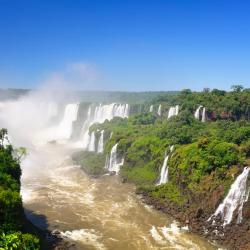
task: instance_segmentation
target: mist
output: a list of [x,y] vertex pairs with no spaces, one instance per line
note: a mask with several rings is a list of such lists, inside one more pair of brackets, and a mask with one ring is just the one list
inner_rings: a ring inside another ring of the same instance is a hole
[[40,133],[44,130],[53,125],[53,117],[54,119],[54,123],[56,122],[55,117],[59,115],[62,111],[65,103],[73,99],[73,92],[71,91],[63,85],[59,85],[57,81],[57,84],[45,84],[38,89],[37,90],[33,90],[15,100],[11,100],[7,101],[1,103],[0,108],[1,109],[0,116],[0,121],[1,127],[7,128],[12,143],[16,146],[22,146],[29,147],[35,144],[35,140],[38,138]]

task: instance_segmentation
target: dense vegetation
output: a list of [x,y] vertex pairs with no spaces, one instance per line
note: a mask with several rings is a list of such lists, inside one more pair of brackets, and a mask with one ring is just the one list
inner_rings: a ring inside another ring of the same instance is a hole
[[[119,173],[124,180],[137,184],[139,191],[146,192],[151,196],[163,202],[169,202],[183,209],[192,201],[193,206],[200,206],[199,201],[207,193],[211,193],[220,187],[222,195],[219,199],[223,198],[234,179],[249,162],[250,148],[250,89],[243,89],[236,85],[231,93],[215,89],[211,91],[207,90],[203,92],[192,92],[188,90],[184,90],[177,95],[161,94],[142,108],[147,111],[132,115],[129,119],[116,118],[111,121],[93,125],[90,130],[105,130],[105,135],[113,134],[111,139],[107,136],[104,155],[108,154],[115,143],[119,142],[118,154],[125,156],[125,162]],[[169,145],[174,145],[174,150],[169,160],[169,182],[163,185],[156,186],[159,176],[165,153],[169,153]],[[199,105],[206,107],[206,123],[196,120],[193,114]],[[168,109],[174,105],[180,105],[180,111],[178,115],[167,119]],[[159,104],[162,104],[162,115],[158,116],[156,111]],[[219,200],[212,204],[208,204],[213,211]],[[154,112],[149,112],[149,105],[154,105]],[[93,163],[100,155],[95,157],[92,153],[91,160]]]
[[0,249],[19,249],[32,250],[39,249],[39,240],[34,236],[30,234],[23,233],[23,224],[25,220],[24,212],[22,206],[22,200],[20,194],[20,181],[21,171],[19,163],[21,155],[24,153],[24,149],[18,150],[14,150],[11,145],[5,143],[7,139],[7,132],[5,129],[1,129],[0,132]]
[[137,92],[132,92],[112,91],[78,91],[76,94],[78,98],[79,99],[85,102],[92,102],[105,103],[120,102],[134,104],[142,104],[146,101],[144,100],[151,101],[160,94],[169,94],[173,95],[177,93],[178,92],[173,91],[167,92]]
[[77,164],[81,165],[84,169],[86,173],[94,177],[96,177],[104,174],[107,171],[104,169],[105,161],[105,156],[102,154],[96,154],[93,152],[77,152],[73,154],[72,158],[75,164]]
[[[163,94],[165,95],[175,95],[179,92],[175,91],[169,91],[147,92],[134,92],[114,91],[72,91],[71,93],[67,93],[67,97],[72,101],[74,100],[76,101],[81,100],[82,102],[99,103],[105,103],[118,102],[129,103],[132,105],[138,105],[137,109],[140,109],[140,105],[145,103],[145,101],[150,102],[159,95]],[[34,91],[29,89],[0,89],[0,101],[13,100],[28,94],[28,93]],[[55,97],[56,95],[59,93],[55,93]]]

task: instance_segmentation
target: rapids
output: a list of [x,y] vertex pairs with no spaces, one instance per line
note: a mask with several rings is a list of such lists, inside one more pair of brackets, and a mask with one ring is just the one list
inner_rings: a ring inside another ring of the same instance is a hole
[[[208,250],[217,248],[203,239],[182,229],[168,216],[142,203],[139,197],[135,195],[135,186],[121,182],[118,175],[112,176],[107,175],[96,179],[88,177],[79,166],[73,165],[71,155],[77,149],[68,138],[72,132],[72,125],[75,121],[78,108],[78,103],[66,105],[60,120],[49,123],[57,111],[49,101],[42,105],[39,98],[35,95],[10,103],[6,103],[5,107],[0,113],[0,124],[9,130],[14,146],[23,146],[27,148],[28,154],[22,162],[21,192],[26,215],[32,223],[43,229],[56,230],[64,239],[75,243],[75,249],[145,250],[150,249],[195,249]],[[96,120],[106,119],[109,110],[117,109],[115,115],[127,117],[129,105],[100,105],[95,108]],[[87,111],[88,116],[83,126],[83,132],[87,131],[93,121],[91,117],[91,106]],[[47,141],[55,134],[57,141]],[[83,135],[82,145],[89,145],[89,138],[87,144]],[[115,152],[113,159],[112,164],[117,162]],[[96,134],[92,134],[92,150],[94,147],[93,139]],[[100,148],[104,147],[100,141]],[[116,152],[116,147],[112,150]],[[41,95],[41,99],[45,96]]]
[[70,157],[72,150],[62,145],[52,145],[42,146],[31,151],[27,158],[23,161],[22,190],[21,189],[25,209],[27,216],[35,225],[52,230],[59,230],[61,237],[76,243],[76,249],[132,249],[149,249],[216,249],[216,248],[197,236],[179,228],[176,222],[162,213],[142,203],[140,199],[134,193],[135,189],[133,185],[121,183],[118,176],[104,176],[98,179],[94,179],[87,176],[79,167],[72,164]]

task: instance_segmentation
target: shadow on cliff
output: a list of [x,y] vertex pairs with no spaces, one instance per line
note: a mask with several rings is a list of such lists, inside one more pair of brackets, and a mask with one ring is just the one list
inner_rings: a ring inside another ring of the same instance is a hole
[[54,235],[52,235],[51,231],[48,230],[49,226],[47,218],[45,215],[37,214],[33,211],[26,209],[24,209],[25,216],[23,225],[24,227],[24,231],[35,235],[40,239],[41,247],[42,250],[54,249],[57,244],[62,241],[62,240]]

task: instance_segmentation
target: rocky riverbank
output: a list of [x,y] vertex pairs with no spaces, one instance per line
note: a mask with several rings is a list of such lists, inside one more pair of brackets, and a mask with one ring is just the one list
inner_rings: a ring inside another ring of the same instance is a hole
[[[241,224],[236,224],[236,217],[229,226],[224,227],[220,226],[224,223],[217,218],[216,225],[212,225],[212,221],[208,222],[209,217],[213,214],[223,199],[226,192],[224,185],[221,184],[200,194],[196,193],[188,193],[183,197],[172,194],[178,198],[176,200],[171,197],[171,201],[164,198],[156,197],[152,196],[152,189],[154,193],[154,188],[141,188],[137,188],[137,194],[141,196],[143,201],[147,204],[152,206],[156,209],[170,215],[185,226],[188,225],[190,231],[217,243],[220,245],[224,246],[228,249],[243,250],[250,249],[250,202],[244,203],[243,216],[243,220]],[[122,183],[128,182],[127,178],[120,178]],[[91,176],[93,176],[84,168],[82,169]],[[183,204],[178,204],[182,199],[184,200]],[[239,172],[236,167],[235,172]],[[112,171],[109,175],[113,175]]]
[[[216,225],[212,225],[212,223],[207,221],[210,216],[214,212],[201,206],[199,208],[195,208],[191,204],[181,208],[173,204],[169,203],[163,203],[156,199],[152,197],[149,193],[145,192],[138,191],[137,194],[141,196],[143,201],[148,205],[154,206],[154,208],[172,216],[184,225],[188,227],[190,231],[226,247],[226,249],[239,250],[245,250],[250,249],[250,209],[249,211],[250,204],[249,200],[245,205],[243,211],[243,220],[241,224],[237,224],[235,218],[231,224],[225,227],[219,226],[215,226],[223,223],[216,223]],[[215,222],[219,222],[219,220]]]

